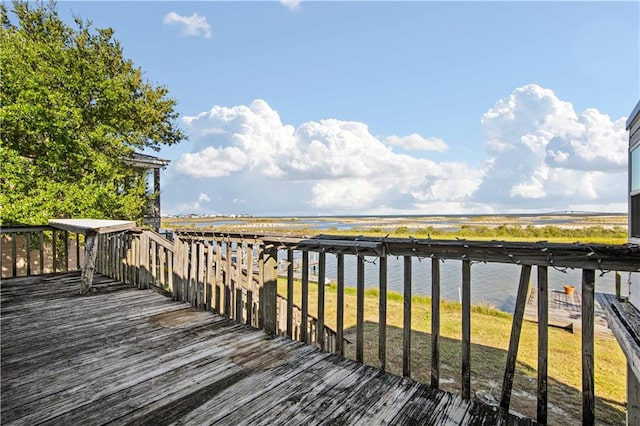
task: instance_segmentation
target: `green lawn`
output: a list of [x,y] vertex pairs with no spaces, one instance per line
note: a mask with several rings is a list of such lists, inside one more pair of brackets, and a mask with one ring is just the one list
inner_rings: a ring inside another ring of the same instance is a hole
[[[489,394],[499,400],[513,316],[486,306],[474,306],[472,310],[471,333],[472,394]],[[581,420],[581,336],[550,327],[548,368],[549,386],[549,424],[578,424]],[[615,339],[595,337],[595,358],[596,421],[600,424],[623,424],[625,420],[626,360]],[[511,408],[534,419],[536,414],[537,340],[537,324],[525,321],[522,331]],[[441,302],[441,387],[446,390],[459,393],[461,364],[460,340],[461,336],[461,308],[459,303]],[[427,297],[414,297],[412,303],[412,346],[411,350],[412,378],[429,383],[430,371],[430,355],[431,299]],[[387,318],[387,369],[396,374],[402,374],[402,332],[403,314],[402,295],[391,292],[388,297]],[[365,300],[365,363],[378,367],[378,289],[367,289]],[[355,288],[346,288],[344,325],[346,339],[355,342],[356,308]],[[325,324],[335,329],[337,296],[336,286],[325,286]],[[309,302],[311,316],[317,313],[317,285],[310,283]],[[295,283],[294,302],[301,305],[300,285]],[[347,344],[346,355],[355,359],[355,344]],[[286,280],[279,280],[278,290],[281,295],[286,295]]]

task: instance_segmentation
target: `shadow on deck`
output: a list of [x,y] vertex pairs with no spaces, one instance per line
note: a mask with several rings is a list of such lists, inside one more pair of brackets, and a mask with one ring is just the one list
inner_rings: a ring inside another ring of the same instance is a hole
[[[152,291],[132,289],[116,281],[97,275],[94,284],[98,291],[90,296],[78,296],[79,272],[3,280],[1,288],[1,374],[1,424],[173,424],[331,424],[495,424],[496,410],[478,402],[466,401],[455,395],[284,338],[274,337],[209,312],[197,310]],[[520,420],[510,417],[509,424],[530,424],[530,420]]]

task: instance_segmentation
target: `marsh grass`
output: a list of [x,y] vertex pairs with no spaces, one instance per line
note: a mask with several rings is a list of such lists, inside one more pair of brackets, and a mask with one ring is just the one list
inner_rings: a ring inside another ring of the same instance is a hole
[[[499,400],[500,396],[513,316],[487,305],[472,306],[471,319],[471,362],[472,394]],[[579,424],[581,420],[581,336],[550,327],[548,368],[549,386],[549,424]],[[595,337],[595,367],[596,423],[601,424],[625,424],[626,359],[614,338]],[[537,371],[537,324],[525,321],[522,330],[511,404],[512,409],[533,419],[536,415]],[[441,307],[440,388],[459,394],[461,370],[461,304],[442,300]],[[430,384],[430,367],[431,297],[413,296],[412,301],[412,327],[411,364],[412,378]],[[387,334],[386,369],[395,374],[402,374],[402,347],[403,295],[389,291],[387,301]],[[377,288],[367,288],[365,292],[365,335],[364,360],[368,365],[381,366],[378,357],[378,315],[379,293]],[[344,301],[344,322],[345,338],[355,343],[356,312],[356,288],[345,288]],[[325,324],[336,329],[337,289],[335,285],[325,286]],[[310,283],[309,310],[311,315],[317,315],[317,285]],[[300,285],[297,281],[294,287],[294,303],[301,305]],[[347,344],[345,355],[355,359],[355,344]],[[286,297],[286,280],[279,280],[278,292]]]

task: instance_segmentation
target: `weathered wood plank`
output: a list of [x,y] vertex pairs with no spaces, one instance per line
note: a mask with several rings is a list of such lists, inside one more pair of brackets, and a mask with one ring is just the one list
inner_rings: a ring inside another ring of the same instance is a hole
[[287,253],[287,295],[286,293],[287,304],[286,313],[287,311],[286,328],[286,334],[288,338],[293,338],[293,319],[294,283],[294,251],[288,248]]
[[[441,424],[444,420],[467,424],[495,424],[495,415],[485,411],[479,403],[465,400],[405,378],[401,378],[284,338],[272,337],[206,311],[197,310],[153,292],[127,289],[80,298],[72,296],[79,283],[80,273],[51,277],[8,280],[0,293],[3,342],[0,355],[2,382],[0,395],[3,424],[35,424],[44,422],[59,424],[100,423],[123,424],[302,424]],[[94,283],[116,283],[97,274]]]
[[300,338],[302,342],[310,343],[310,339],[308,325],[309,302],[308,298],[309,294],[309,255],[308,251],[302,251],[302,257],[301,298],[301,329]]
[[523,321],[524,312],[528,290],[531,271],[531,265],[523,265],[521,268],[521,274],[518,287],[510,337],[510,341],[507,356],[500,402],[500,420],[501,424],[506,424],[509,410],[517,357],[520,337]]
[[468,400],[471,396],[471,370],[470,361],[471,339],[471,326],[470,321],[471,299],[471,261],[467,260],[462,260],[462,337],[461,342],[462,348],[461,352],[462,360],[462,374],[461,378],[462,398]]
[[379,324],[378,331],[378,356],[379,366],[382,370],[386,370],[386,329],[387,307],[387,257],[383,256],[378,259],[379,263],[379,305],[378,320]]
[[365,274],[364,259],[364,255],[357,255],[357,275],[356,315],[356,360],[359,362],[363,362],[364,358],[364,290]]
[[264,284],[263,291],[264,297],[261,302],[263,306],[264,314],[264,331],[270,334],[274,335],[278,332],[277,323],[277,286],[278,272],[277,255],[278,249],[274,246],[265,247],[264,270]]
[[337,314],[336,322],[337,326],[336,331],[337,336],[336,339],[336,353],[342,356],[344,355],[344,278],[344,254],[336,254],[337,270],[337,305],[336,316]]
[[440,260],[437,258],[433,258],[431,263],[432,267],[431,273],[432,279],[431,287],[432,297],[432,310],[431,333],[431,370],[430,374],[431,384],[434,388],[439,388],[440,354]]
[[582,421],[583,425],[591,425],[595,424],[595,408],[594,385],[594,305],[595,271],[586,269],[582,273]]
[[411,377],[411,342],[412,296],[412,269],[411,271],[412,260],[412,256],[404,256],[404,263],[403,296],[403,353],[402,357],[403,361],[403,376],[407,377]]
[[324,322],[325,300],[325,280],[326,254],[323,252],[319,252],[318,257],[318,275],[317,318],[316,341],[322,351],[326,350],[325,345],[325,331]]
[[537,422],[541,424],[547,424],[548,374],[548,271],[546,266],[538,266],[537,270],[538,292],[538,362],[537,385]]

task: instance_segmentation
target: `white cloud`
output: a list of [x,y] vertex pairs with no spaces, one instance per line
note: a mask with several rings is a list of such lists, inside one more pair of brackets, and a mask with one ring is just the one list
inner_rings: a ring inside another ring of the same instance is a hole
[[524,210],[533,206],[556,208],[570,203],[606,204],[624,199],[626,192],[627,137],[623,118],[613,121],[606,115],[594,109],[588,109],[581,113],[576,113],[571,103],[561,100],[550,90],[532,84],[518,88],[509,96],[500,100],[484,114],[481,120],[486,139],[486,147],[491,159],[484,181],[476,194],[476,201],[500,204],[517,204]]
[[[278,114],[264,100],[256,100],[247,106],[225,107],[215,106],[209,111],[183,119],[189,128],[194,152],[182,155],[175,165],[175,170],[182,175],[201,178],[219,178],[227,176],[231,179],[258,181],[265,193],[271,184],[279,193],[287,193],[293,181],[301,184],[301,192],[290,194],[290,199],[307,209],[330,211],[355,212],[384,208],[413,209],[418,202],[422,204],[435,201],[457,201],[469,196],[479,186],[482,171],[470,169],[465,163],[439,163],[394,152],[388,144],[372,135],[364,123],[333,119],[305,122],[296,128],[282,123]],[[434,140],[415,134],[405,139],[414,144],[424,144]]]
[[280,0],[280,3],[290,10],[296,10],[298,9],[301,2],[301,0]]
[[164,25],[173,25],[177,24],[182,26],[182,34],[190,36],[202,36],[206,38],[210,38],[212,34],[212,30],[205,17],[195,13],[190,16],[184,16],[180,15],[175,12],[170,12],[164,16]]
[[402,137],[394,135],[386,138],[385,142],[391,145],[398,146],[410,151],[428,151],[445,152],[448,148],[447,144],[440,138],[425,138],[418,134],[415,133],[408,136]]
[[[412,149],[444,151],[448,146],[440,139],[413,134],[405,137],[393,136],[383,139],[373,136],[365,123],[332,119],[305,122],[296,127],[283,123],[279,115],[267,102],[257,99],[250,104],[231,107],[215,106],[210,110],[183,120],[189,129],[192,152],[183,155],[169,167],[176,174],[163,194],[172,192],[175,206],[204,201],[199,195],[209,194],[221,212],[226,208],[233,214],[239,204],[253,214],[408,214],[481,213],[565,210],[579,210],[601,205],[590,210],[615,210],[612,206],[623,206],[626,199],[626,181],[627,141],[623,118],[614,120],[592,108],[576,114],[571,103],[561,100],[550,90],[532,84],[516,89],[484,114],[481,121],[485,136],[486,159],[482,165],[474,167],[462,162],[438,162],[412,155]],[[402,146],[406,153],[394,152],[394,146]]]
[[208,195],[204,193],[200,193],[198,199],[198,201],[203,202],[207,202],[211,201]]

